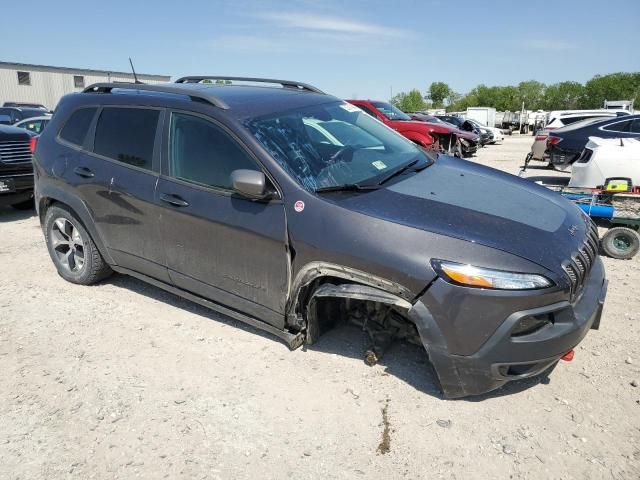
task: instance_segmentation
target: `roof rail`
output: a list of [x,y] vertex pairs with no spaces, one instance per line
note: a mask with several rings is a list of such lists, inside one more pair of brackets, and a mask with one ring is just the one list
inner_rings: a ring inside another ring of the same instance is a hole
[[230,108],[224,101],[210,93],[211,89],[205,88],[198,88],[194,85],[189,87],[169,84],[155,84],[115,83],[97,83],[89,86],[83,90],[83,93],[109,93],[114,89],[119,89],[143,91],[174,94],[186,96],[190,97],[192,101],[204,101],[222,109],[226,110]]
[[205,80],[239,81],[261,83],[266,83],[279,84],[283,87],[309,91],[315,93],[324,94],[326,93],[315,87],[305,83],[295,81],[263,78],[220,76],[214,75],[212,76],[186,76],[178,79],[174,83],[199,83]]

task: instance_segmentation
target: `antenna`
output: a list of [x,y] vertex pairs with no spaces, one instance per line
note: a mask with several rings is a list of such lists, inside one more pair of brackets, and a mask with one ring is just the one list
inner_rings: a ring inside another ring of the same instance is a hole
[[136,72],[131,58],[130,56],[129,59],[135,82],[134,80],[135,85],[136,84],[141,84],[144,82],[141,82],[138,80]]

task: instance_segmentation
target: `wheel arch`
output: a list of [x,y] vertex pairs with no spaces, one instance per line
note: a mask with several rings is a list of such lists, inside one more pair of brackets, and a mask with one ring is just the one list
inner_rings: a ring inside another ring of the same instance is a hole
[[95,225],[92,213],[84,202],[77,197],[70,194],[64,190],[49,186],[43,188],[39,188],[36,205],[38,215],[41,226],[44,226],[44,220],[47,210],[52,206],[56,204],[62,204],[71,210],[78,218],[91,237],[101,255],[109,265],[114,265],[115,263],[109,253]]

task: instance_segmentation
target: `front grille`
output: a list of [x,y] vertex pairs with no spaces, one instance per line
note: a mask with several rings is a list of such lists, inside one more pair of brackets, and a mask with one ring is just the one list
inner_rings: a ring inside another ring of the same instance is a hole
[[9,141],[7,142],[0,142],[0,162],[9,164],[16,163],[31,162],[32,156],[29,146],[29,141]]
[[572,300],[581,292],[584,282],[588,278],[591,268],[597,257],[599,240],[597,227],[594,223],[590,221],[589,227],[586,238],[581,247],[572,255],[571,259],[566,261],[563,266],[570,283],[571,295]]

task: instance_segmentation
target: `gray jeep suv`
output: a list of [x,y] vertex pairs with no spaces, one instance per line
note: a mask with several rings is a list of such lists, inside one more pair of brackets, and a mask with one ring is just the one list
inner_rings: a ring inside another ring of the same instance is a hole
[[399,338],[424,345],[446,397],[459,397],[491,391],[511,380],[535,375],[552,367],[599,324],[606,288],[604,268],[597,254],[597,228],[576,206],[542,187],[501,172],[463,160],[425,152],[356,107],[297,81],[202,76],[183,78],[170,85],[97,84],[62,99],[51,122],[38,141],[34,159],[37,206],[50,255],[60,275],[68,281],[91,285],[115,271],[133,276],[277,335],[292,348],[315,341],[338,320],[349,320],[361,325],[371,338],[365,360],[374,364],[391,341]]

